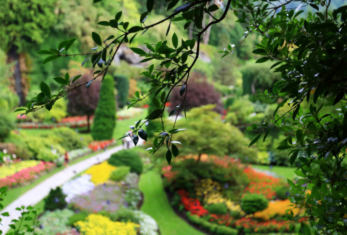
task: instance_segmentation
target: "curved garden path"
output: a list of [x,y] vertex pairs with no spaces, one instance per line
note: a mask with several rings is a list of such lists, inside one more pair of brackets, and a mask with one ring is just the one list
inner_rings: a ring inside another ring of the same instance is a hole
[[[20,211],[16,210],[17,207],[35,205],[46,197],[51,189],[60,186],[72,178],[77,174],[82,172],[86,170],[92,166],[98,163],[106,160],[114,153],[119,151],[123,149],[121,145],[107,150],[94,156],[73,165],[57,173],[36,186],[25,193],[10,204],[1,211],[0,214],[6,212],[10,212],[10,217],[2,217],[2,222],[0,226],[0,230],[2,230],[4,235],[9,229],[9,225],[13,219],[17,219],[20,215]],[[143,143],[141,141],[139,144]]]
[[141,175],[139,183],[139,189],[143,192],[144,196],[144,202],[141,208],[142,211],[147,214],[154,218],[159,226],[160,231],[162,235],[205,235],[191,226],[185,221],[176,214],[169,203],[166,193],[164,192],[163,183],[161,178],[159,174],[153,171],[149,172]]

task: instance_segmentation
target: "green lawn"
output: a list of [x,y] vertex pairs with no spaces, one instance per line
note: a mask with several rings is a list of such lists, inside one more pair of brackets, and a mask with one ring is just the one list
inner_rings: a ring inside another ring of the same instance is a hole
[[155,219],[159,225],[160,231],[162,235],[202,235],[204,234],[197,230],[192,227],[177,215],[176,215],[171,206],[164,191],[163,186],[162,180],[159,174],[152,171],[142,175],[139,182],[139,189],[143,192],[144,196],[144,203],[142,206],[141,210]]
[[270,166],[258,165],[252,165],[252,168],[260,170],[265,170],[273,172],[279,176],[288,179],[293,179],[295,176],[294,171],[298,168],[292,167],[274,166],[273,167],[271,171],[269,167]]

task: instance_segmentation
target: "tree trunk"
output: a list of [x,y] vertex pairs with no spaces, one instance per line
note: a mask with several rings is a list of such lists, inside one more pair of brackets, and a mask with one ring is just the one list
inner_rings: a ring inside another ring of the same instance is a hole
[[199,153],[196,165],[198,165],[201,159],[202,154],[200,153]]
[[258,80],[254,80],[252,83],[251,87],[252,91],[252,94],[256,94],[256,87],[255,89],[256,81]]
[[90,130],[90,115],[87,115],[87,131],[89,134]]
[[189,39],[192,39],[193,37],[193,23],[191,23],[189,27]]
[[[203,42],[204,44],[208,44],[210,35],[211,27],[213,26],[210,26],[205,33],[203,38]],[[210,14],[209,19],[209,24],[212,20],[212,17]]]
[[25,97],[22,81],[21,69],[20,66],[19,55],[17,52],[15,47],[13,47],[9,50],[8,55],[8,63],[16,62],[12,69],[13,73],[14,85],[14,89],[17,94],[19,97],[19,105],[21,106],[25,104]]

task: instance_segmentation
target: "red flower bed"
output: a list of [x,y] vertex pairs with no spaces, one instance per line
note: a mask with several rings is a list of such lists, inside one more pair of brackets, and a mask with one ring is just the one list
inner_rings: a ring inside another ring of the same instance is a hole
[[275,197],[276,193],[275,191],[276,187],[281,186],[281,184],[280,179],[261,173],[256,171],[251,168],[246,168],[244,171],[248,177],[250,181],[250,182],[249,186],[245,189],[245,192],[248,192],[254,194],[261,194],[265,196],[267,198],[271,200]]
[[41,162],[39,165],[32,167],[24,169],[12,175],[2,179],[0,179],[0,187],[14,187],[28,182],[34,179],[41,173],[45,171],[47,171],[55,167],[55,163],[47,162]]
[[196,215],[199,217],[203,216],[209,213],[208,212],[204,207],[203,207],[198,199],[189,198],[189,193],[182,189],[183,190],[179,190],[178,193],[181,197],[181,200],[180,200],[185,209],[186,210],[190,212],[191,212],[192,215]]
[[93,142],[89,144],[88,148],[90,148],[93,152],[97,151],[101,149],[103,149],[108,146],[114,142],[114,139],[110,140],[98,141],[93,141]]

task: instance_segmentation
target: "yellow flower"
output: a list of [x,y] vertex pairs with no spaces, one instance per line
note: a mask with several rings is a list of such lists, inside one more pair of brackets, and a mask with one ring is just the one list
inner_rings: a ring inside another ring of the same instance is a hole
[[8,165],[4,165],[0,167],[0,179],[5,178],[14,174],[24,169],[36,166],[40,163],[40,161],[30,160],[26,161],[24,161]]
[[215,182],[210,179],[202,179],[195,187],[195,189],[197,196],[202,196],[206,197],[206,196],[218,193],[221,189],[221,187],[219,183],[217,182]]
[[109,164],[106,161],[100,164],[96,165],[95,165],[88,169],[85,173],[91,175],[91,180],[95,185],[102,184],[108,182],[110,176],[112,171],[113,171],[117,168]]
[[273,201],[269,202],[268,208],[260,212],[256,212],[254,215],[255,218],[266,220],[266,221],[270,219],[276,215],[284,216],[286,214],[286,210],[290,209],[293,211],[294,215],[298,214],[300,212],[298,208],[294,208],[291,206],[292,204],[287,198],[286,200],[280,201]]
[[240,205],[237,204],[232,201],[226,199],[222,197],[222,195],[218,193],[219,194],[210,195],[212,196],[207,197],[205,201],[208,205],[212,204],[221,203],[225,203],[225,204],[230,211],[235,211],[239,212],[242,217],[243,215],[244,217],[245,213],[241,208]]
[[111,221],[108,217],[105,217],[101,215],[95,214],[90,214],[86,219],[86,221],[78,221],[78,222],[74,224],[80,228],[81,234],[86,235],[135,235],[137,234],[137,230],[140,226],[137,224],[130,222],[125,223],[123,222],[115,222]]

